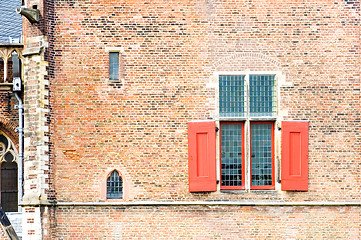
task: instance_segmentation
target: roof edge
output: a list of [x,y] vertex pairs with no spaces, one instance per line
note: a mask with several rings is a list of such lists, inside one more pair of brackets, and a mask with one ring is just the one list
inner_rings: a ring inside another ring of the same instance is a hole
[[24,47],[24,44],[22,43],[0,43],[0,47]]

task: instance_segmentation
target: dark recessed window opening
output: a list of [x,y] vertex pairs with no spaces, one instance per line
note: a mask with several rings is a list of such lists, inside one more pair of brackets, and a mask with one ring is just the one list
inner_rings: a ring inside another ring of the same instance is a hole
[[1,205],[5,212],[18,212],[18,168],[16,160],[17,156],[15,152],[13,143],[4,135],[0,133],[0,155],[1,169],[0,174],[1,186]]
[[121,199],[123,194],[123,183],[122,179],[119,175],[119,174],[115,169],[108,178],[107,181],[107,199]]
[[109,55],[109,79],[113,81],[119,81],[119,52],[110,52]]

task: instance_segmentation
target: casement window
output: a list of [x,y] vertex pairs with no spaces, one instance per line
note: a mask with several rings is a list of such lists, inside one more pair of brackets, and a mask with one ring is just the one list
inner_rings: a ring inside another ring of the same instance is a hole
[[124,48],[122,47],[105,47],[106,52],[107,50],[107,55],[108,61],[104,61],[108,63],[107,70],[108,68],[108,81],[107,81],[110,87],[111,86],[117,88],[122,88],[124,85],[125,70],[124,65]]
[[107,199],[121,199],[123,196],[123,181],[121,177],[117,171],[115,170],[113,171],[112,171],[110,175],[107,179],[107,193],[106,195]]
[[[275,133],[280,130],[275,128],[278,120],[277,107],[277,80],[279,73],[271,72],[245,72],[247,73],[218,74],[219,88],[219,117],[217,121],[195,122],[189,123],[189,169],[190,175],[189,179],[191,192],[202,191],[215,191],[217,187],[217,168],[219,171],[219,189],[275,189],[276,175],[275,152],[276,142]],[[282,134],[281,165],[276,167],[282,169],[281,175],[285,188],[282,184],[282,190],[307,190],[307,166],[308,122],[289,121],[281,124],[286,126]],[[219,145],[215,139],[213,149],[213,132],[217,124],[219,128]],[[216,148],[220,149],[217,160]],[[284,148],[293,149],[289,151],[283,150]]]
[[119,81],[119,52],[109,52],[109,80],[114,81]]
[[220,151],[221,189],[244,189],[248,188],[255,189],[274,189],[275,183],[274,158],[274,124],[277,114],[276,87],[276,74],[229,74],[219,76],[219,101],[220,135],[221,140]]

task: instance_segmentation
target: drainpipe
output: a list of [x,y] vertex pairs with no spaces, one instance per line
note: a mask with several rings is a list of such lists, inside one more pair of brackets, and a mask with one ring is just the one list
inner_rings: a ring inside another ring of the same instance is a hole
[[13,89],[13,90],[18,101],[18,105],[15,105],[15,109],[19,109],[19,127],[15,129],[19,134],[19,151],[18,172],[18,210],[20,213],[21,209],[20,204],[22,200],[23,192],[23,158],[24,160],[23,149],[24,144],[23,140],[24,128],[23,118],[24,110],[24,106],[21,97],[19,96],[19,92],[21,92],[21,79],[19,78],[14,78]]
[[8,59],[6,57],[3,59],[4,65],[4,83],[5,83],[9,82],[7,80],[8,62],[7,63]]

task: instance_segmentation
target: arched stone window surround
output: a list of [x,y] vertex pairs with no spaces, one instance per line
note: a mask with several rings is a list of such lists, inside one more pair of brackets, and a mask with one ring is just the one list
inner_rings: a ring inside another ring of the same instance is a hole
[[[11,153],[14,157],[15,158],[11,161],[18,164],[18,154],[17,147],[11,138],[4,132],[0,130],[0,137],[1,135],[3,136],[7,139],[8,143],[9,144],[5,147],[1,141],[0,144],[0,163],[5,162],[6,162],[5,157],[8,153]],[[4,148],[2,151],[1,147],[3,147]]]
[[4,78],[4,83],[7,83],[5,78],[7,78],[8,65],[8,61],[11,59],[13,51],[14,52],[16,52],[20,61],[21,61],[21,79],[23,79],[24,75],[23,77],[24,70],[23,68],[24,58],[22,54],[22,47],[0,47],[0,57],[3,61],[4,63],[4,77],[0,76],[0,79]]
[[[18,153],[16,146],[12,140],[7,134],[0,130],[0,162],[1,166],[0,177],[0,186],[1,190],[0,201],[5,211],[13,211],[17,212],[17,205],[18,197],[14,197],[18,195]],[[2,176],[2,174],[11,174],[7,175]],[[5,176],[14,176],[11,178]],[[4,180],[6,182],[1,182]]]
[[[263,68],[269,68],[273,71],[279,71],[282,64],[276,57],[270,56],[262,53],[246,52],[237,52],[219,59],[219,60],[213,63],[213,68],[217,71],[221,71],[228,70],[224,68],[230,67],[234,71],[243,71],[252,67],[258,70],[268,70]],[[258,65],[257,63],[262,63],[262,65]],[[244,68],[239,67],[245,67]]]
[[[108,168],[103,175],[102,178],[100,191],[102,200],[112,202],[123,201],[128,199],[129,197],[129,182],[121,170],[117,168]],[[118,199],[107,199],[107,180],[110,176],[113,171],[116,171],[122,179],[123,183],[123,193],[122,198]]]

